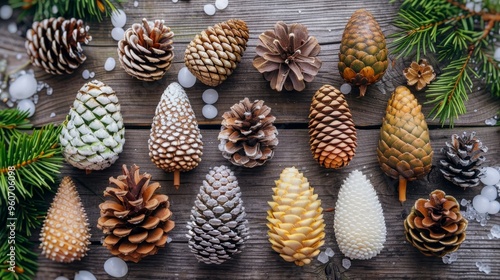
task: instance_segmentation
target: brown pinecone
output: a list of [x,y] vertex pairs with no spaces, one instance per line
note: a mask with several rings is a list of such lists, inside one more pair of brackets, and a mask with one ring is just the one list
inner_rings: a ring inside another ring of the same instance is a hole
[[454,197],[447,195],[442,190],[435,190],[430,195],[429,199],[425,199],[421,198],[416,201],[404,223],[406,239],[415,247],[426,256],[431,256],[442,257],[447,254],[456,251],[465,239],[468,222],[460,213],[460,207],[457,201]]
[[264,74],[264,78],[270,82],[271,88],[280,91],[284,88],[289,91],[293,90],[300,91],[305,90],[305,82],[311,82],[319,70],[322,64],[321,60],[317,56],[320,51],[320,46],[316,38],[309,35],[306,26],[299,23],[288,25],[280,20],[275,25],[274,30],[269,30],[261,34],[256,49],[256,55],[253,61],[253,65],[259,72]]
[[273,124],[275,117],[270,114],[271,108],[266,106],[262,100],[257,100],[251,103],[247,98],[232,106],[230,111],[224,112],[221,130],[218,136],[220,143],[218,147],[224,157],[237,166],[253,167],[262,165],[274,156],[274,149],[279,143],[277,138],[278,132],[276,128]]
[[410,67],[403,69],[403,73],[407,80],[407,85],[411,86],[415,85],[416,90],[419,91],[421,90],[433,81],[436,77],[433,67],[428,62],[426,59],[421,59],[418,64],[416,61],[411,63]]
[[47,19],[40,22],[34,22],[31,29],[27,30],[25,46],[32,64],[43,68],[47,73],[60,75],[73,73],[86,59],[80,43],[88,44],[93,39],[88,33],[89,27],[84,25],[83,21],[72,18],[68,20],[60,17]]
[[140,80],[147,81],[153,81],[161,79],[169,68],[174,57],[173,46],[173,40],[174,33],[165,25],[163,20],[156,20],[150,23],[143,17],[142,24],[136,23],[130,28],[125,31],[124,39],[118,41],[118,50],[119,60],[122,66],[128,74]]
[[158,249],[167,243],[168,233],[174,228],[175,224],[170,218],[172,213],[169,209],[169,196],[155,192],[161,187],[158,182],[150,183],[151,175],[147,173],[139,174],[139,166],[133,165],[130,170],[124,165],[122,165],[123,174],[116,178],[110,177],[110,184],[104,192],[104,196],[109,198],[99,205],[100,211],[97,228],[102,229],[105,236],[103,243],[112,253],[126,261],[139,262],[143,257],[156,254]]
[[214,87],[220,84],[230,76],[240,61],[246,48],[249,37],[249,32],[246,24],[243,20],[235,19],[230,19],[228,21],[216,24],[212,27],[208,27],[207,29],[196,35],[194,39],[190,42],[185,51],[185,64],[192,74],[198,78],[203,84]]
[[465,188],[478,186],[480,182],[480,171],[479,166],[486,160],[483,154],[489,151],[487,147],[482,145],[482,143],[476,136],[475,132],[470,133],[469,135],[465,132],[461,135],[453,134],[451,138],[451,143],[446,142],[446,146],[440,150],[447,157],[439,162],[441,172],[445,178],[457,186]]
[[314,95],[310,106],[309,123],[310,147],[314,157],[321,165],[327,168],[339,168],[348,165],[352,158],[354,157],[357,144],[356,130],[353,122],[351,113],[343,94],[337,89],[330,85],[324,85]]

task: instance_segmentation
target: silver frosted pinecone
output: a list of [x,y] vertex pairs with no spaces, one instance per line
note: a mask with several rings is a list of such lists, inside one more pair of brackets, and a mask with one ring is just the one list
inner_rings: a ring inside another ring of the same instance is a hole
[[227,260],[231,259],[232,255],[239,253],[243,247],[244,242],[248,239],[248,230],[247,226],[248,222],[245,218],[246,214],[241,197],[241,193],[237,179],[229,168],[225,166],[213,167],[206,176],[200,189],[191,212],[190,220],[187,224],[188,232],[187,236],[189,239],[188,243],[189,247],[199,261],[209,264],[221,264]]

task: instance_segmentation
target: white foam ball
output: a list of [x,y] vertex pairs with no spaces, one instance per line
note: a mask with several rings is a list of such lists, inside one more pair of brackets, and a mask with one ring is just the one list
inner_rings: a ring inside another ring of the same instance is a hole
[[482,170],[481,182],[485,185],[494,185],[500,182],[500,175],[499,171],[494,168],[490,167],[487,167]]
[[104,268],[105,272],[109,274],[110,276],[119,278],[120,277],[124,277],[128,272],[128,267],[125,261],[117,257],[110,257],[104,264]]
[[111,21],[114,27],[124,27],[126,23],[126,16],[125,12],[121,9],[116,9],[118,10],[113,11],[111,15]]
[[202,109],[202,115],[207,119],[212,119],[216,117],[218,113],[218,111],[216,107],[212,105],[206,104]]
[[69,280],[67,277],[63,276],[58,276],[58,277],[53,280]]
[[185,88],[189,88],[193,86],[196,82],[196,77],[191,73],[187,67],[182,67],[179,72],[178,75],[178,82]]
[[104,68],[107,71],[111,71],[115,68],[116,64],[116,62],[114,58],[112,57],[108,57],[105,63]]
[[500,212],[500,202],[499,202],[495,200],[489,202],[488,213],[491,214],[496,214]]
[[228,5],[229,0],[216,0],[215,5],[217,9],[221,10],[225,9]]
[[495,200],[497,198],[498,192],[497,188],[494,186],[485,186],[481,191],[481,195],[486,197],[491,201]]
[[21,111],[29,111],[29,113],[28,117],[32,117],[35,112],[35,106],[34,102],[30,99],[22,99],[24,100],[20,100],[17,105],[17,109]]
[[15,81],[10,84],[9,91],[11,97],[18,100],[28,98],[35,94],[35,93],[37,89],[37,82],[34,76],[30,74],[24,74],[16,79]]
[[16,33],[18,29],[17,24],[14,22],[10,23],[9,23],[7,27],[7,28],[10,34],[11,33]]
[[79,272],[75,273],[75,275],[74,280],[97,280],[97,278],[90,272],[86,270],[80,270]]
[[204,12],[208,15],[214,15],[216,11],[216,7],[212,4],[208,4],[204,5]]
[[345,83],[341,85],[340,90],[344,95],[349,94],[351,92],[352,88],[350,84],[346,83]]
[[479,213],[486,213],[488,210],[489,206],[489,202],[490,202],[488,198],[482,195],[476,195],[473,200],[473,206],[475,210]]
[[123,28],[121,27],[114,27],[111,32],[112,39],[113,38],[115,41],[119,41],[124,38],[124,34],[125,32]]
[[214,104],[218,99],[218,92],[214,89],[208,89],[204,91],[202,95],[202,100],[207,104]]
[[6,20],[10,19],[13,13],[13,8],[9,5],[3,5],[0,9],[0,18],[4,20]]

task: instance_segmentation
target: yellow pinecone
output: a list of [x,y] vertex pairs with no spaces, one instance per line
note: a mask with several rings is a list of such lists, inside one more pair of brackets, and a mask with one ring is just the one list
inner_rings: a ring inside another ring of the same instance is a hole
[[289,262],[295,262],[296,265],[302,266],[310,263],[313,258],[319,254],[320,248],[324,243],[325,232],[324,231],[325,224],[323,218],[321,203],[307,179],[294,167],[283,169],[279,180],[275,181],[276,186],[273,190],[273,201],[269,202],[271,209],[267,211],[267,225],[269,229],[268,234],[270,242],[274,251],[278,252],[283,259]]

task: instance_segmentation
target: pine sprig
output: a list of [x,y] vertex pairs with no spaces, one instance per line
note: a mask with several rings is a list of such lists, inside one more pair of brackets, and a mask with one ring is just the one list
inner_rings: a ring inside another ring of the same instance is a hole
[[[35,277],[38,265],[37,262],[37,255],[33,249],[34,245],[28,238],[20,234],[16,234],[13,243],[12,239],[8,239],[9,232],[7,226],[3,226],[0,230],[0,252],[3,252],[0,256],[0,279],[5,280],[29,280]],[[15,267],[13,272],[9,269],[10,265],[9,263],[11,250],[11,246],[14,247],[15,259]],[[5,215],[0,214],[2,221],[6,219]]]
[[28,118],[29,112],[22,112],[18,110],[12,109],[6,109],[4,110],[0,110],[0,135],[2,139],[10,139],[11,135],[9,134],[18,132],[18,129],[29,129],[33,126],[29,122]]

